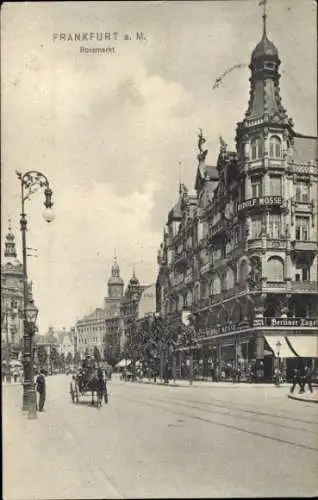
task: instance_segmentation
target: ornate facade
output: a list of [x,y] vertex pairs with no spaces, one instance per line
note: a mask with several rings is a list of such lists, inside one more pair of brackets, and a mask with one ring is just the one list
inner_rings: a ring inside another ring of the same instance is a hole
[[2,261],[1,270],[1,339],[2,353],[8,357],[19,357],[22,352],[23,342],[23,308],[24,304],[23,293],[23,267],[21,263],[17,258],[15,238],[12,232],[11,224],[9,222],[9,229],[5,241],[4,257]]
[[124,282],[120,275],[120,269],[115,256],[113,265],[111,269],[111,275],[108,281],[108,295],[105,299],[105,306],[106,314],[105,323],[106,331],[104,339],[104,351],[105,357],[109,362],[113,362],[117,360],[120,351],[119,334],[120,306],[124,291]]
[[123,350],[127,339],[132,332],[138,318],[138,309],[140,298],[145,287],[144,285],[141,285],[136,275],[134,269],[133,274],[126,288],[120,304],[119,329],[119,341],[121,350]]
[[[267,36],[265,15],[263,36],[251,55],[250,98],[245,116],[236,128],[236,151],[229,151],[222,137],[216,166],[206,165],[207,150],[202,149],[205,141],[201,131],[199,138],[199,153],[194,195],[181,185],[178,202],[169,213],[159,254],[158,303],[162,314],[167,318],[174,313],[189,309],[195,313],[202,346],[199,356],[206,372],[209,358],[218,361],[229,361],[244,370],[253,362],[268,380],[272,375],[275,356],[290,360],[293,356],[318,357],[316,337],[318,309],[317,268],[317,189],[318,185],[317,138],[297,133],[281,102],[279,83],[279,67],[281,62],[276,48]],[[284,362],[284,367],[291,370],[292,362]]]

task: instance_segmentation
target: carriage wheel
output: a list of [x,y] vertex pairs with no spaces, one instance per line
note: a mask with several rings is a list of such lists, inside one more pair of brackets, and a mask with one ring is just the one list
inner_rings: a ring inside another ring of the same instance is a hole
[[74,393],[73,385],[74,384],[70,383],[70,391],[71,399],[73,403],[75,402],[75,398]]
[[79,393],[77,385],[75,385],[74,391],[74,395],[75,403],[78,404],[79,402]]
[[105,382],[104,391],[104,401],[106,405],[108,402],[108,393],[106,384]]

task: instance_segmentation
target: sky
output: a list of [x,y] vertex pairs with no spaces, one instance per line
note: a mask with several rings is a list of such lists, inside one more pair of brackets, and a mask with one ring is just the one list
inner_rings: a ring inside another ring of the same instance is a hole
[[[184,2],[37,2],[3,3],[1,11],[1,110],[2,208],[1,212],[2,256],[8,218],[11,217],[19,256],[21,256],[20,211],[20,186],[15,171],[37,170],[48,176],[53,192],[55,221],[47,225],[43,218],[43,192],[37,192],[25,203],[28,220],[27,245],[30,249],[28,260],[28,276],[33,282],[34,299],[39,309],[38,325],[41,333],[45,333],[51,324],[55,329],[74,326],[76,320],[103,305],[115,250],[125,284],[130,278],[135,264],[136,274],[142,284],[154,283],[157,271],[157,254],[168,212],[177,199],[180,178],[191,190],[194,186],[197,163],[197,134],[200,126],[207,140],[208,164],[216,164],[220,134],[233,149],[236,123],[244,118],[249,96],[250,56],[262,33],[262,11],[258,0],[194,1]],[[298,132],[316,136],[316,78],[317,72],[316,35],[316,3],[311,0],[268,0],[268,36],[277,46],[281,61],[281,94],[283,103]],[[62,34],[87,33],[110,33],[110,40],[98,41],[64,41]],[[229,73],[218,88],[213,88],[216,79],[228,69],[238,64],[245,65]],[[81,48],[109,47],[111,52],[101,54],[81,52]],[[143,39],[137,39],[136,33],[143,33]]]

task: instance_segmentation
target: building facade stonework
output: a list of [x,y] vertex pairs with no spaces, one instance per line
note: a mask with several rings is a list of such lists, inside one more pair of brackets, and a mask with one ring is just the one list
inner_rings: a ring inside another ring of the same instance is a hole
[[5,239],[5,244],[4,255],[1,265],[1,339],[2,353],[3,357],[20,358],[23,346],[23,310],[24,306],[23,287],[24,280],[22,263],[17,259],[17,255],[15,242],[15,238],[12,232],[11,224],[9,222],[9,229]]
[[[206,162],[208,151],[203,149],[205,139],[200,132],[198,162],[195,183],[195,193],[191,193],[184,185],[180,185],[179,200],[169,213],[158,257],[159,269],[157,283],[158,308],[166,319],[187,309],[195,313],[196,325],[202,345],[198,358],[206,374],[210,362],[229,362],[244,371],[253,362],[266,378],[272,377],[275,356],[292,361],[292,351],[302,357],[318,357],[316,336],[318,311],[317,276],[317,207],[318,165],[317,138],[298,133],[282,104],[279,85],[279,71],[280,61],[277,48],[268,38],[264,22],[264,32],[251,57],[250,97],[244,119],[236,125],[236,151],[230,151],[221,137],[219,154],[215,165],[211,166]],[[284,367],[291,370],[292,362],[283,361]]]

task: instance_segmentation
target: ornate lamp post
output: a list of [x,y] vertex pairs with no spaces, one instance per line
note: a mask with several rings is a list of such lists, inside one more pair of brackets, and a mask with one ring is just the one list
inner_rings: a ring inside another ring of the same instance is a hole
[[24,385],[23,386],[25,391],[25,385],[27,385],[28,397],[28,418],[37,418],[36,409],[37,408],[36,401],[36,394],[34,384],[34,375],[33,371],[34,357],[33,340],[33,336],[36,330],[35,325],[38,313],[38,310],[32,299],[27,304],[24,309],[25,313],[26,323],[25,325],[27,329],[28,339],[28,349],[24,351],[25,375]]
[[21,191],[21,215],[20,224],[22,236],[23,272],[23,291],[24,303],[23,326],[23,359],[24,371],[23,394],[23,400],[22,407],[23,411],[28,411],[29,418],[36,418],[36,397],[34,385],[33,364],[33,334],[37,312],[35,313],[34,305],[29,305],[27,266],[27,247],[26,242],[27,220],[25,210],[25,201],[39,188],[44,188],[44,192],[45,198],[44,203],[45,209],[44,217],[47,222],[52,222],[54,218],[52,211],[52,192],[47,177],[43,174],[37,171],[29,171],[23,174],[16,171],[17,176],[20,181]]
[[282,343],[278,340],[276,344],[277,351],[276,351],[278,363],[278,371],[276,383],[278,385],[280,382],[280,350]]

